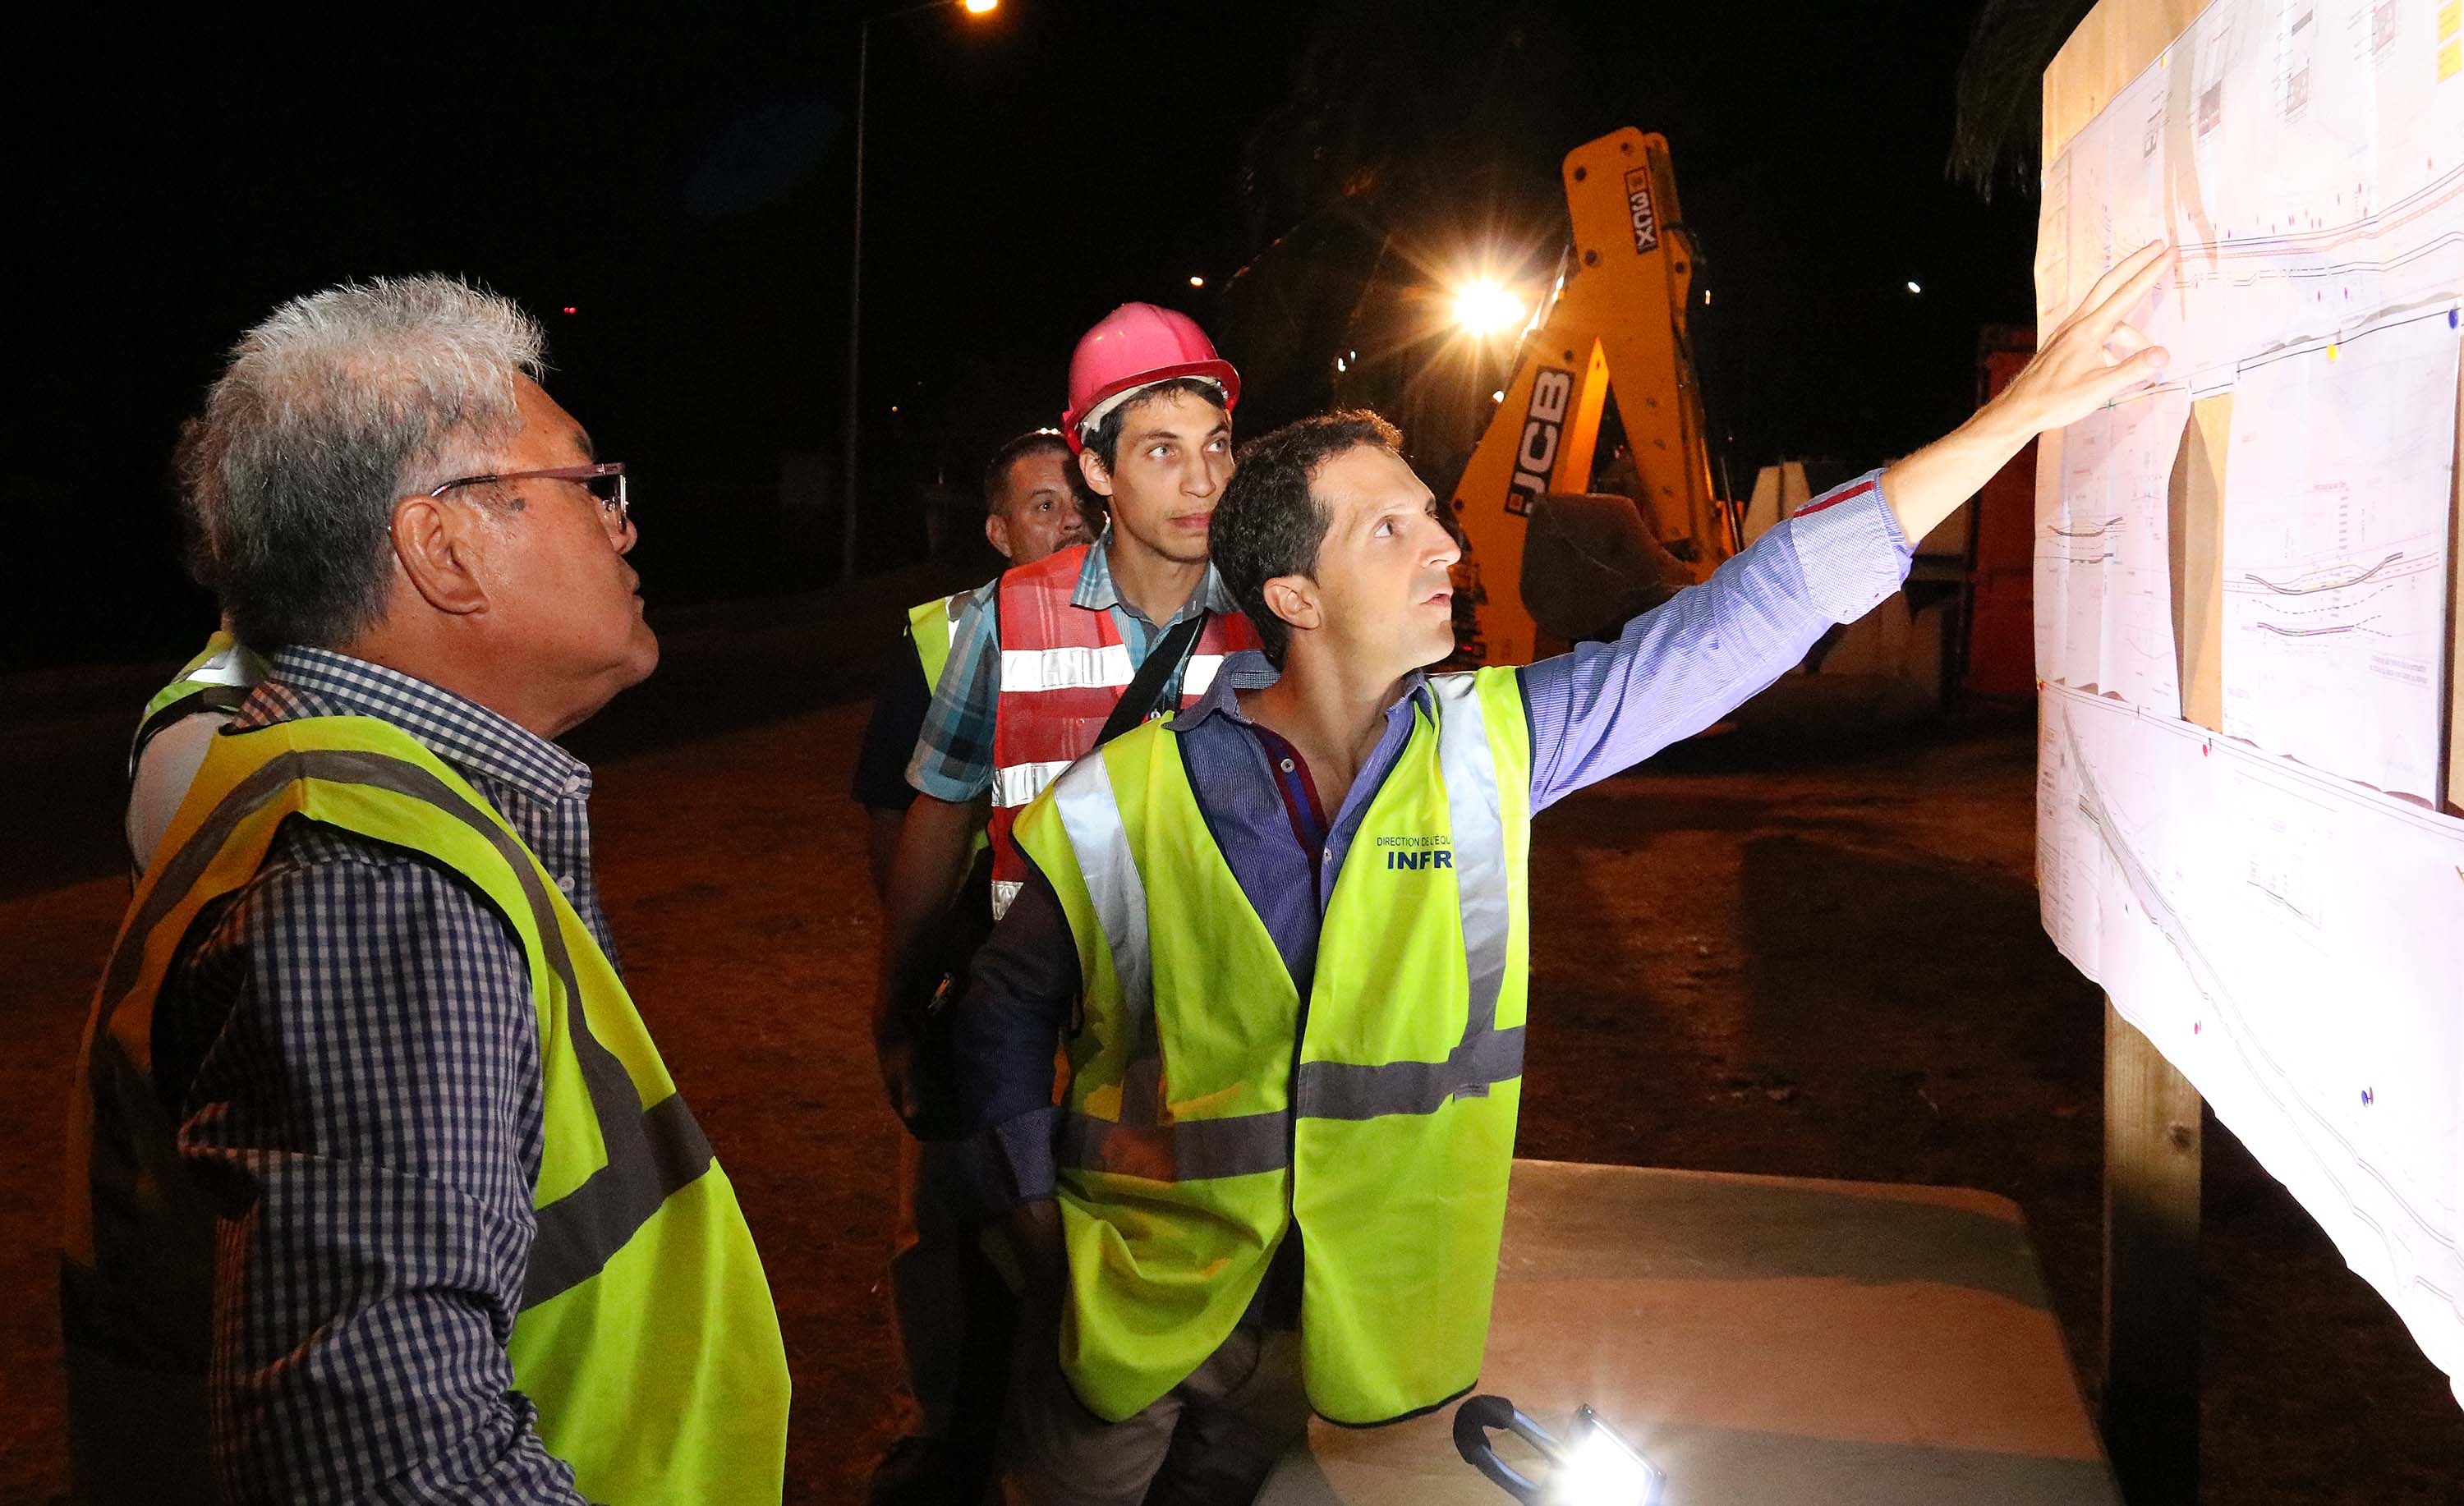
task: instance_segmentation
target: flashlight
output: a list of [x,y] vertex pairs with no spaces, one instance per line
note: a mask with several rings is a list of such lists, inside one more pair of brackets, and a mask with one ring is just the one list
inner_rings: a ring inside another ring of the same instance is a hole
[[[1659,1506],[1666,1476],[1588,1405],[1577,1407],[1569,1439],[1560,1441],[1501,1396],[1479,1395],[1463,1402],[1452,1424],[1455,1442],[1461,1456],[1508,1494],[1530,1506]],[[1499,1458],[1487,1435],[1494,1430],[1506,1430],[1524,1439],[1551,1462],[1544,1480],[1529,1479]]]

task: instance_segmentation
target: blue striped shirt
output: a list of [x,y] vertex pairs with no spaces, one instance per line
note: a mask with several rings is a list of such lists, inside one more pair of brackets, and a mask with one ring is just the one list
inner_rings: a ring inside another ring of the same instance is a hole
[[[1860,617],[1901,587],[1913,554],[1871,472],[1815,499],[1698,584],[1629,622],[1616,641],[1584,644],[1519,671],[1532,740],[1531,809],[1536,812],[1707,727],[1795,666],[1827,628]],[[1206,695],[1173,723],[1207,824],[1246,898],[1273,937],[1298,990],[1309,992],[1323,917],[1362,818],[1399,757],[1419,709],[1435,712],[1424,675],[1407,676],[1375,747],[1348,790],[1313,865],[1298,843],[1268,749],[1241,711],[1236,695],[1272,684],[1278,675],[1260,654],[1229,656]],[[962,1085],[985,1151],[989,1199],[998,1209],[1053,1193],[1051,1058],[1080,988],[1071,932],[1048,884],[1034,874],[978,956],[955,1024]]]

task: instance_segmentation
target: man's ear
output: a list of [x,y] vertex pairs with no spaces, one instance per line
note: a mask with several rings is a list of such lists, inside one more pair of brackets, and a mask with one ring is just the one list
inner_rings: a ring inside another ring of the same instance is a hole
[[1315,581],[1304,575],[1287,575],[1269,578],[1263,586],[1264,601],[1268,610],[1294,630],[1313,630],[1324,626],[1324,616]]
[[1080,449],[1076,456],[1081,474],[1089,488],[1099,495],[1109,498],[1114,494],[1111,479],[1099,455],[1091,449]]
[[453,505],[438,498],[414,493],[397,499],[388,535],[396,561],[413,589],[435,610],[459,617],[484,611],[489,602],[480,565],[483,555],[482,506]]
[[984,531],[987,541],[1004,559],[1014,558],[1011,543],[1009,524],[1005,516],[998,513],[988,513],[984,522]]

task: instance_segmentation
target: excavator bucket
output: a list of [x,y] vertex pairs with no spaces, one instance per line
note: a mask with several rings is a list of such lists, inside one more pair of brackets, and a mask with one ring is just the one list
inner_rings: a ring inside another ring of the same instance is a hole
[[1629,619],[1664,602],[1695,578],[1695,573],[1660,543],[1632,498],[1603,493],[1547,493],[1533,499],[1521,566],[1521,595],[1524,605],[1541,631],[1570,643],[1612,639]]

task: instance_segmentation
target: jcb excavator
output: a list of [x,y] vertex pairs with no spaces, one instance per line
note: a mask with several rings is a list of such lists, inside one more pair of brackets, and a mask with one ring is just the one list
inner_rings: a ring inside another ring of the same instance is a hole
[[[1495,413],[1454,490],[1453,506],[1467,545],[1456,574],[1458,663],[1524,664],[1577,639],[1609,635],[1627,619],[1709,573],[1741,548],[1739,507],[1717,497],[1686,324],[1696,255],[1679,212],[1666,140],[1626,127],[1569,152],[1561,169],[1573,239],[1556,281],[1521,344]],[[1630,496],[1593,492],[1595,449],[1613,388],[1631,458]]]

